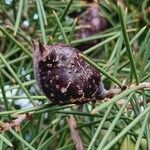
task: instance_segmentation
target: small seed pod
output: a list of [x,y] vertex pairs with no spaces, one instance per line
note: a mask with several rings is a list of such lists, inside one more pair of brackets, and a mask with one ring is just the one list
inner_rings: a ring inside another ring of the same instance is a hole
[[[107,26],[107,22],[106,18],[105,18],[101,16],[100,15],[99,9],[97,3],[90,6],[90,7],[86,9],[86,11],[82,14],[81,18],[80,16],[77,23],[79,26],[83,26],[83,27],[77,30],[76,29],[75,36],[74,34],[75,39],[82,39],[88,37],[105,30]],[[89,42],[85,45],[86,44],[82,45],[84,44],[78,46],[77,48],[81,49],[79,50],[84,50],[93,46],[98,42],[96,39],[95,41]]]
[[107,22],[105,18],[101,16],[100,17],[98,5],[92,5],[91,7],[87,8],[87,9],[84,13],[80,19],[79,17],[78,24],[78,25],[87,26],[84,28],[82,28],[78,30],[77,29],[76,38],[84,38],[97,33],[101,31],[104,31],[105,30],[107,26]]
[[68,45],[62,44],[57,44],[52,46],[46,45],[44,45],[39,42],[34,42],[34,52],[33,57],[34,69],[35,77],[40,87],[40,88],[49,100],[53,103],[59,104],[59,105],[75,103],[73,104],[82,104],[89,101],[96,101],[96,98],[100,98],[99,99],[103,98],[104,90],[103,85],[101,81],[99,72],[84,61],[79,55],[80,51],[75,48]]

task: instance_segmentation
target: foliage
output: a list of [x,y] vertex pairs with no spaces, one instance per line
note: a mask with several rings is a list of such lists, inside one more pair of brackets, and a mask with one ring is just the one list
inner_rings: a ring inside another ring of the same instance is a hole
[[[73,37],[74,30],[82,28],[76,24],[76,20],[68,16],[75,11],[79,12],[90,4],[80,0],[25,0],[13,0],[10,4],[6,4],[7,1],[0,2],[0,89],[0,116],[1,120],[0,149],[28,149],[35,150],[48,149],[67,150],[74,149],[75,144],[72,140],[69,127],[66,118],[70,116],[74,116],[82,143],[85,149],[91,150],[123,149],[150,149],[150,125],[149,118],[150,108],[149,104],[150,96],[150,37],[149,2],[148,0],[125,0],[123,5],[121,0],[117,2],[105,0],[99,2],[100,14],[107,18],[109,24],[107,30],[87,38],[75,40]],[[99,43],[88,49],[83,52],[86,56],[80,56],[101,72],[101,78],[104,83],[106,89],[115,88],[121,88],[132,85],[112,98],[102,101],[98,101],[94,104],[88,103],[81,106],[70,105],[62,106],[52,105],[39,90],[33,75],[32,56],[32,40],[38,38],[44,43],[53,44],[59,42],[70,44],[75,46],[88,43],[89,41],[99,39]]]

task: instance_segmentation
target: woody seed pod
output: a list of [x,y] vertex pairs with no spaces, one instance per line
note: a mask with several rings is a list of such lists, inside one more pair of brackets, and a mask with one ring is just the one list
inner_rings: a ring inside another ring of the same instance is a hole
[[[89,6],[86,10],[82,15],[83,16],[79,17],[77,24],[80,26],[83,26],[83,28],[78,28],[80,29],[76,30],[75,35],[74,34],[75,39],[83,39],[98,33],[100,33],[100,32],[105,30],[107,26],[107,22],[106,18],[105,18],[101,16],[100,17],[99,7],[98,9],[98,5],[96,2],[94,5],[93,3],[90,7]],[[84,50],[85,50],[93,46],[98,43],[98,40],[94,40],[94,41],[89,42],[85,44],[82,44],[76,47],[83,51]]]
[[57,44],[52,46],[48,45],[44,45],[39,42],[34,42],[34,52],[33,57],[34,69],[35,77],[38,83],[40,88],[49,100],[53,103],[61,105],[74,103],[75,104],[82,104],[89,101],[95,101],[97,97],[98,98],[102,98],[104,90],[103,85],[101,82],[100,76],[98,71],[85,62],[84,61],[79,55],[80,51],[75,48],[68,45],[62,44]]

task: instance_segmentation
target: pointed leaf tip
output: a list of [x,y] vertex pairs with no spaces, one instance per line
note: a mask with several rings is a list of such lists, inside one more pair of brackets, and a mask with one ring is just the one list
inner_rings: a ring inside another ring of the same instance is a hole
[[44,45],[40,42],[42,41],[38,41],[39,45],[39,50],[42,55],[45,50],[45,48]]
[[35,51],[38,45],[38,41],[34,39],[31,39],[33,47],[34,47],[34,49]]

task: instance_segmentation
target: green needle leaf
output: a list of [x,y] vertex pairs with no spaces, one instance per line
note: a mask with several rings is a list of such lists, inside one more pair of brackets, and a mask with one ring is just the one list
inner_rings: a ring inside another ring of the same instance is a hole
[[65,44],[69,44],[68,38],[67,37],[62,26],[60,21],[55,11],[53,9],[53,14],[54,16],[60,31],[63,37],[65,42],[67,43]]
[[0,25],[0,29],[10,40],[11,41],[12,41],[25,53],[32,58],[32,54],[28,51],[30,50],[28,50],[19,42],[10,34],[6,31],[6,29],[1,26]]
[[19,5],[17,16],[15,26],[14,36],[16,36],[16,35],[19,25],[21,18],[22,9],[23,9],[24,0],[20,0]]
[[8,146],[13,147],[12,143],[4,136],[1,134],[0,135],[0,139],[8,145]]
[[139,83],[138,77],[135,64],[133,56],[131,47],[129,42],[129,38],[127,32],[124,19],[123,14],[123,10],[122,5],[118,2],[119,15],[121,24],[122,31],[125,43],[127,50],[128,55],[131,65],[135,79],[137,84]]

